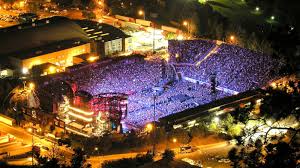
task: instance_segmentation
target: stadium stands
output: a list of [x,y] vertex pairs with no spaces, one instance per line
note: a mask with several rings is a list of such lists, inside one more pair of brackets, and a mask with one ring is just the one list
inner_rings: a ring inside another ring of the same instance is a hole
[[[156,60],[148,61],[138,57],[132,57],[117,59],[105,64],[96,63],[74,71],[66,78],[72,83],[76,83],[79,90],[83,90],[95,95],[103,93],[124,93],[128,95],[128,115],[125,122],[136,125],[142,125],[153,120],[154,104],[154,88],[162,88],[162,92],[155,96],[156,108],[156,115],[155,120],[168,115],[176,113],[208,103],[241,92],[261,87],[266,85],[268,81],[278,76],[281,62],[273,59],[269,56],[260,54],[239,47],[226,44],[222,44],[218,46],[213,42],[201,40],[197,41],[193,40],[192,41],[184,42],[181,47],[188,47],[182,50],[178,45],[179,41],[171,41],[170,43],[175,45],[175,47],[169,44],[171,59],[170,63],[165,65],[161,60]],[[215,94],[212,92],[211,83],[211,75],[216,76],[217,86]],[[176,54],[178,49],[184,51],[181,59],[176,59]],[[178,76],[179,72],[183,76],[177,80],[163,77],[166,76]],[[171,69],[166,73],[176,73],[164,75],[163,69]],[[213,54],[207,55],[213,48],[217,48]],[[197,67],[196,62],[202,59],[203,61]],[[179,64],[186,63],[192,64],[187,66]],[[175,72],[173,69],[173,65],[175,65]]]

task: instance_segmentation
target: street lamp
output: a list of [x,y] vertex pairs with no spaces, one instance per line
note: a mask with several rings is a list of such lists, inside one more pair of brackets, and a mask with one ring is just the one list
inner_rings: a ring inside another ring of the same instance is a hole
[[258,7],[256,7],[255,10],[257,12],[261,9]]
[[177,40],[183,40],[184,36],[183,38],[183,34],[182,36],[181,34],[177,36]]
[[232,35],[229,37],[230,43],[236,43],[236,37],[233,35]]
[[230,37],[231,42],[232,41],[236,38],[232,35]]
[[144,21],[145,19],[145,12],[143,10],[139,10],[138,13],[139,16],[143,16]]
[[271,84],[272,88],[276,88],[277,86],[275,82],[272,82]]
[[28,128],[27,131],[31,133],[32,133],[32,128]]
[[153,116],[153,156],[155,156],[155,145],[156,145],[155,141],[156,137],[155,126],[156,112],[156,96],[155,94],[153,98],[154,103],[154,107],[153,111],[154,109],[153,113],[154,111]]
[[271,16],[271,20],[275,20],[275,16]]
[[32,157],[31,162],[32,160],[32,167],[34,163],[33,158],[34,160],[33,150],[34,144],[33,133],[33,129],[32,128],[28,128],[27,131],[31,133],[32,143],[32,150],[31,154],[32,152]]
[[216,123],[219,123],[220,121],[219,117],[216,117],[212,120]]
[[25,74],[26,74],[30,71],[28,69],[24,67],[23,69],[22,67],[22,73]]
[[31,82],[29,84],[29,89],[32,90],[35,88],[35,84]]
[[152,51],[154,55],[155,51],[155,26],[153,22],[153,35],[152,48],[153,51]]
[[149,122],[146,126],[146,128],[149,132],[152,131],[153,127],[154,126],[150,123]]
[[87,59],[89,62],[94,62],[97,58],[98,57],[92,56]]
[[188,24],[187,20],[186,22],[185,20],[183,23],[184,26],[187,26]]
[[49,73],[52,74],[56,72],[56,68],[54,66],[50,66],[49,69]]
[[24,1],[23,1],[19,2],[19,4],[20,8],[24,8],[24,3],[25,5]]
[[190,25],[188,21],[183,21],[183,26],[187,27],[188,36],[190,33]]

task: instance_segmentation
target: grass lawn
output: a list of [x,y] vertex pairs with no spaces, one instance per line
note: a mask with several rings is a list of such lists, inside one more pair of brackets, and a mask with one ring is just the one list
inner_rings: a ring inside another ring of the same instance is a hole
[[255,11],[255,9],[251,8],[242,0],[210,0],[205,3],[207,3],[216,11],[228,18],[233,22],[235,23],[242,24],[251,30],[252,29],[253,29],[258,25],[264,24],[268,23],[266,18],[262,15],[263,11],[262,12],[260,8],[259,11]]

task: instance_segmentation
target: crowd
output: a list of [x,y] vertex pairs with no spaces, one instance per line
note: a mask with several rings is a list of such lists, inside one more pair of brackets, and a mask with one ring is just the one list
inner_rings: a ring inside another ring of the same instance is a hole
[[235,91],[240,92],[264,86],[267,82],[276,77],[278,77],[279,73],[280,67],[282,67],[280,60],[276,60],[267,55],[260,54],[243,48],[226,44],[222,44],[219,48],[217,52],[213,54],[207,59],[202,62],[197,68],[196,66],[190,67],[177,67],[177,70],[181,72],[186,76],[205,82],[210,82],[211,77],[215,75],[216,77],[217,85]]
[[[154,104],[154,88],[160,92],[155,98],[156,115],[155,120],[165,116],[204,104],[233,94],[225,90],[219,89],[213,94],[209,84],[213,75],[216,79],[217,87],[221,87],[235,91],[240,92],[254,88],[260,87],[265,84],[277,74],[281,65],[268,56],[259,54],[239,47],[222,44],[217,51],[217,52],[211,55],[198,66],[174,66],[170,64],[165,64],[161,61],[157,60],[148,61],[141,58],[125,58],[116,60],[106,64],[97,64],[75,71],[71,73],[71,81],[75,82],[78,86],[78,90],[83,90],[95,95],[103,93],[123,93],[128,94],[128,110],[126,122],[135,125],[142,125],[153,120]],[[193,64],[196,60],[192,56],[202,55],[215,45],[211,42],[200,41],[196,42],[194,40],[183,43],[186,47],[183,51],[187,56],[178,61],[185,61]],[[178,77],[179,80],[171,80],[167,77],[164,80],[163,76],[173,76],[169,74],[162,75],[165,73],[182,73],[182,78]],[[185,76],[202,82],[195,82],[186,80]],[[171,47],[171,55],[175,53],[176,47]],[[179,43],[172,40],[171,43]]]
[[181,63],[194,63],[203,58],[206,54],[208,52],[215,46],[215,43],[211,41],[199,40],[190,40],[182,41],[174,40],[170,40],[169,42],[168,49],[170,56],[171,60],[174,61]]
[[71,80],[75,82],[78,86],[78,90],[83,90],[95,95],[103,93],[125,93],[130,95],[134,93],[154,86],[159,80],[161,75],[160,72],[161,65],[153,62],[143,61],[145,60],[134,58],[129,59],[124,59],[115,61],[108,64],[96,66],[97,67],[88,67],[72,73]]
[[[90,66],[72,72],[68,79],[74,82],[78,85],[78,90],[83,90],[95,95],[103,93],[124,93],[128,94],[128,113],[126,121],[132,124],[138,125],[142,125],[153,120],[154,98],[154,87],[158,87],[160,93],[156,95],[156,120],[164,116],[182,111],[186,109],[210,102],[214,99],[210,93],[210,88],[205,85],[191,83],[191,82],[184,81],[162,82],[162,61],[148,61],[137,58],[126,58],[105,64]],[[229,95],[222,92],[217,92],[217,99]],[[172,71],[168,71],[165,73],[175,73]],[[167,67],[167,69],[172,69],[171,67]]]
[[[155,115],[156,115],[155,119],[157,120],[162,117],[175,113],[204,104],[211,102],[215,99],[219,99],[231,95],[224,92],[219,91],[214,95],[211,94],[210,88],[204,85],[196,84],[190,82],[184,81],[178,81],[169,86],[167,90],[166,88],[163,93],[156,98],[156,108]],[[154,116],[154,101],[153,97],[149,97],[141,94],[139,95],[135,95],[131,97],[129,101],[129,111],[127,121],[134,124],[139,125],[152,121]],[[136,108],[136,106],[132,106],[130,103],[131,102],[137,101],[142,99],[140,108]]]

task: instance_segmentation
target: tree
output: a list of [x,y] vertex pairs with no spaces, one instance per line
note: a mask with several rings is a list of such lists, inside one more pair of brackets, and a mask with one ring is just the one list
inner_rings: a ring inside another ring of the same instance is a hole
[[63,8],[68,7],[71,5],[72,5],[72,0],[54,0],[54,1],[58,6]]
[[174,151],[167,149],[166,149],[163,154],[163,158],[162,156],[163,159],[168,161],[169,162],[174,160],[175,155]]
[[187,144],[191,141],[191,137],[189,135],[188,131],[185,130],[181,128],[179,128],[174,130],[173,130],[170,135],[178,140],[179,143],[183,144]]
[[18,0],[1,0],[5,3],[7,3],[12,4],[16,2]]
[[133,130],[130,131],[130,132],[125,138],[124,142],[127,146],[132,147],[136,147],[139,143],[139,139],[137,133]]
[[237,168],[238,166],[239,158],[238,153],[237,155],[238,149],[237,148],[233,148],[229,151],[228,156],[229,160],[230,159],[233,164],[232,163],[233,168]]
[[289,25],[286,25],[279,27],[271,32],[268,37],[268,40],[271,41],[271,45],[273,49],[273,56],[276,58],[281,58],[285,59],[288,64],[290,70],[289,73],[291,72],[295,72],[296,67],[299,63],[300,61],[298,51],[299,51],[298,47],[300,44],[300,40],[299,31],[298,29],[298,33],[296,28]]
[[294,82],[289,82],[283,87],[274,89],[270,88],[265,91],[265,95],[257,111],[254,110],[253,106],[249,108],[240,108],[230,114],[234,117],[234,122],[241,122],[245,124],[241,135],[236,137],[241,143],[239,148],[232,149],[228,154],[229,157],[232,162],[232,167],[260,167],[264,168],[275,167],[295,167],[299,158],[298,150],[299,152],[299,134],[300,130],[299,125],[299,119],[300,115],[299,111],[300,101],[299,91],[297,87],[299,83],[295,84]]
[[[297,166],[297,162],[296,162],[299,158],[299,154],[296,154],[299,152],[299,148],[298,149],[291,147],[297,145],[291,145],[287,143],[283,142],[279,142],[278,144],[268,144],[266,147],[267,157],[266,155],[265,162],[265,167],[276,167],[279,165],[282,167],[295,167]],[[299,146],[299,144],[298,143],[298,148]]]
[[38,2],[32,2],[34,1],[30,2],[28,5],[29,7],[29,11],[33,13],[36,13],[40,8],[40,3]]
[[172,40],[176,38],[176,34],[172,32],[168,32],[166,35],[166,39],[168,40]]
[[217,24],[215,28],[215,35],[217,40],[223,40],[224,36],[224,25],[222,24]]
[[101,149],[103,153],[104,151],[104,153],[109,151],[110,149],[111,151],[112,145],[112,138],[111,140],[110,136],[106,135],[102,137],[101,137],[99,145],[100,145],[100,149]]
[[82,5],[81,0],[73,0],[72,2],[72,6],[77,7],[81,7]]
[[53,167],[60,168],[58,167],[63,167],[66,165],[60,164],[59,165],[59,161],[58,157],[50,157],[52,158],[45,157],[40,155],[40,151],[39,147],[35,146],[34,147],[32,153],[33,151],[33,158],[35,158],[37,160],[38,164],[37,166],[43,168],[48,168],[52,167],[55,168]]
[[208,129],[206,125],[204,124],[206,123],[201,122],[203,123],[201,123],[197,126],[192,127],[190,131],[191,135],[193,138],[196,137],[200,137],[204,136],[208,134]]
[[138,168],[138,167],[143,165],[147,163],[153,162],[153,156],[149,153],[148,153],[144,155],[138,155],[134,158],[126,158],[114,161],[107,161],[102,164],[102,168],[134,168]]
[[132,168],[136,168],[136,164],[134,159],[132,158],[124,158],[119,160],[113,161],[106,161],[100,166],[103,168],[128,168],[128,167]]
[[224,128],[224,131],[226,131],[228,135],[232,136],[232,137],[240,135],[242,130],[241,129],[241,124],[239,123],[234,123],[234,119],[230,114],[226,114],[228,115],[222,120],[221,124],[221,128]]
[[94,12],[85,10],[82,12],[83,16],[84,17],[90,20],[95,19],[96,18],[96,14],[95,16]]
[[153,162],[153,155],[149,152],[148,152],[144,155],[139,155],[139,153],[136,157],[136,163],[137,161],[136,165],[144,165],[146,163]]
[[71,167],[74,168],[80,168],[84,167],[84,165],[86,161],[86,156],[84,151],[80,148],[76,148],[75,150],[74,148],[74,153],[72,157],[71,163]]
[[57,158],[62,158],[63,154],[63,153],[60,149],[58,145],[56,143],[52,143],[52,144],[49,150],[47,157],[53,160],[53,161],[57,159],[58,160]]

